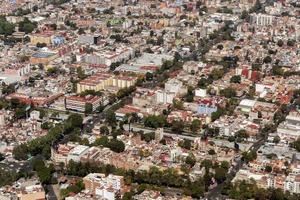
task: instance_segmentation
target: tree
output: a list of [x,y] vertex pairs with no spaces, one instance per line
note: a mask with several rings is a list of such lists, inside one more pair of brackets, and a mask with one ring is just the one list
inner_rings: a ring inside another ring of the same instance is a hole
[[108,111],[105,115],[105,119],[106,123],[111,124],[109,125],[115,126],[117,122],[116,116],[114,112],[112,111]]
[[155,133],[153,132],[149,132],[151,133],[142,133],[141,136],[141,140],[143,140],[147,142],[148,143],[153,140],[155,139]]
[[284,75],[284,71],[281,66],[274,65],[273,67],[272,65],[272,71],[271,71],[274,76],[280,76]]
[[184,122],[181,120],[174,120],[172,123],[171,131],[172,130],[174,132],[178,134],[181,134],[183,132],[184,126]]
[[193,153],[190,153],[186,158],[185,163],[186,161],[186,165],[187,164],[191,167],[193,167],[195,165],[196,161],[196,159]]
[[249,17],[250,17],[248,12],[245,10],[244,9],[241,15],[241,19],[245,19],[243,20],[249,21]]
[[79,28],[78,31],[79,36],[80,35],[85,34],[85,32],[83,28]]
[[93,105],[90,103],[86,103],[85,106],[85,113],[87,114],[91,114],[93,111]]
[[236,96],[236,92],[233,88],[227,87],[229,88],[226,88],[220,91],[220,95],[226,97],[227,98],[231,98]]
[[241,83],[241,76],[237,75],[235,75],[231,77],[230,82],[233,83]]
[[1,152],[0,154],[0,162],[4,160],[5,158],[5,157]]
[[166,125],[167,121],[165,116],[161,115],[155,116],[157,115],[151,115],[147,116],[144,120],[144,125],[147,127],[155,128],[164,127]]
[[93,146],[98,146],[109,147],[109,140],[107,136],[103,136],[101,137],[96,139],[94,143],[93,142]]
[[69,122],[71,126],[71,127],[75,128],[78,127],[76,128],[81,128],[83,124],[83,119],[81,115],[76,113],[71,113],[67,120],[67,122]]
[[45,43],[39,43],[39,42],[35,45],[39,48],[42,48],[47,46],[47,44]]
[[273,139],[273,141],[276,145],[277,144],[280,142],[280,137],[279,136],[275,136]]
[[213,165],[211,160],[205,159],[201,162],[201,167],[204,167],[206,170],[207,171],[211,168],[212,168]]
[[183,108],[183,102],[181,100],[173,99],[173,106],[175,109],[182,110]]
[[50,27],[54,30],[57,30],[57,24],[53,23],[51,25],[50,23]]
[[215,69],[217,68],[213,69],[209,76],[212,77],[213,80],[217,80],[223,77],[224,73],[225,73],[223,69]]
[[150,37],[153,37],[154,35],[154,31],[152,29],[150,32]]
[[226,179],[227,171],[226,169],[221,167],[217,167],[215,170],[215,174],[214,177],[218,183],[221,183],[225,181]]
[[27,34],[33,32],[33,30],[37,27],[37,23],[35,23],[31,22],[28,18],[25,17],[23,21],[19,22],[19,31],[25,32]]
[[37,170],[37,172],[40,182],[44,184],[49,184],[51,179],[51,175],[52,177],[51,173],[50,168],[49,168],[44,165],[40,167]]
[[96,28],[92,26],[90,29],[90,30],[93,34],[97,29]]
[[208,152],[209,155],[215,155],[217,153],[212,149],[211,148]]
[[291,143],[290,145],[291,147],[296,149],[299,153],[300,151],[300,136],[296,141]]
[[189,150],[191,149],[191,141],[186,139],[184,139],[184,140],[179,142],[178,145],[183,148]]
[[281,47],[284,45],[284,42],[281,40],[278,40],[277,44],[280,48]]
[[257,157],[257,153],[254,151],[250,151],[248,152],[244,152],[242,153],[242,157],[244,161],[249,162],[255,160]]
[[85,71],[81,68],[83,67],[78,67],[76,70],[77,74],[79,79],[81,80],[87,77],[85,74]]
[[249,138],[249,135],[248,135],[246,130],[244,129],[242,129],[238,131],[235,133],[235,136],[238,138],[244,139]]
[[272,167],[268,165],[265,167],[265,171],[269,173],[273,172],[272,171]]
[[217,48],[220,50],[224,49],[223,48],[223,46],[224,45],[221,44],[217,45]]
[[100,127],[100,133],[104,135],[109,135],[109,130],[107,126],[104,125]]
[[0,17],[0,34],[2,35],[6,35],[4,36],[10,35],[14,32],[14,28],[15,28],[14,24],[10,23],[6,21],[5,17]]
[[193,102],[195,94],[194,93],[194,88],[190,86],[189,85],[187,93],[185,97],[186,101],[189,102]]
[[297,41],[289,39],[287,42],[287,45],[290,46],[294,46],[296,42]]
[[119,153],[124,151],[125,150],[125,146],[124,142],[121,141],[116,139],[112,139],[109,143],[109,146],[112,151]]
[[18,120],[19,119],[26,117],[26,111],[27,113],[26,108],[24,105],[23,107],[17,108],[16,108],[15,112],[15,116]]
[[22,144],[20,145],[19,145],[15,147],[14,147],[13,151],[13,155],[16,160],[27,160],[28,158],[28,152],[29,150],[27,145],[26,144]]
[[272,58],[270,56],[266,56],[263,60],[264,63],[271,63],[272,62]]
[[149,72],[147,72],[145,76],[147,81],[152,81],[153,79],[153,74]]
[[209,83],[207,79],[203,77],[198,81],[198,87],[200,87],[202,89],[206,89],[206,87],[207,87]]
[[217,111],[213,112],[211,115],[211,120],[214,121],[220,118],[220,115],[221,117],[224,113],[224,110],[221,108],[219,107],[218,106]]
[[190,130],[194,133],[196,133],[201,127],[201,121],[197,119],[194,119],[191,124],[190,126]]

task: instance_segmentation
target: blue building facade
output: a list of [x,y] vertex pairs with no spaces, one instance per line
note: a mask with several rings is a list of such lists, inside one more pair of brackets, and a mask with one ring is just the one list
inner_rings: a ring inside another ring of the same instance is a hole
[[212,113],[217,111],[217,106],[208,104],[204,104],[200,103],[197,108],[197,114],[202,115],[206,115],[210,116]]
[[65,40],[64,37],[59,36],[55,36],[52,41],[53,45],[58,45],[56,46],[63,44]]

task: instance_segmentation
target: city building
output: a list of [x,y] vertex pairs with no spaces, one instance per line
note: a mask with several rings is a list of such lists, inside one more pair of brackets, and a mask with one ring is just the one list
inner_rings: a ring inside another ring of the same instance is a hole
[[[88,111],[90,112],[95,111],[100,105],[102,101],[102,98],[98,96],[94,96],[90,95],[85,96],[75,95],[77,96],[72,96],[66,97],[66,109],[73,110],[81,112],[86,112],[87,110],[87,108],[92,110]],[[91,108],[88,107],[89,106],[90,104]]]

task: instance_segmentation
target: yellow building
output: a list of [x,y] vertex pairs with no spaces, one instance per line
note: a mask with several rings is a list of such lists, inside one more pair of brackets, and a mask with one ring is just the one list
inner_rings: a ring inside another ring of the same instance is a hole
[[134,85],[137,79],[136,78],[136,77],[121,76],[117,76],[113,78],[113,84],[112,86],[120,88],[130,87]]
[[79,93],[83,92],[87,90],[92,90],[97,91],[104,90],[106,86],[112,85],[112,74],[104,73],[100,74],[100,73],[93,75],[81,81],[77,84],[77,93]]
[[30,43],[33,45],[37,45],[39,43],[44,43],[48,45],[51,44],[52,38],[53,33],[51,32],[46,32],[42,33],[36,33],[29,36],[30,38]]
[[93,75],[81,81],[77,84],[77,93],[79,93],[83,92],[87,90],[92,90],[97,91],[104,90],[108,87],[114,87],[121,88],[130,87],[134,85],[137,79],[136,77],[122,76],[114,76],[113,74],[103,73],[102,74],[98,73],[98,74]]

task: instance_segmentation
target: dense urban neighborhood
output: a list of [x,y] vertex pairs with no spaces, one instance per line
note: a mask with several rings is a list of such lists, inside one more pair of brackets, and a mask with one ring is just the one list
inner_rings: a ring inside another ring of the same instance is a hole
[[300,0],[0,0],[0,200],[195,200],[300,200]]

